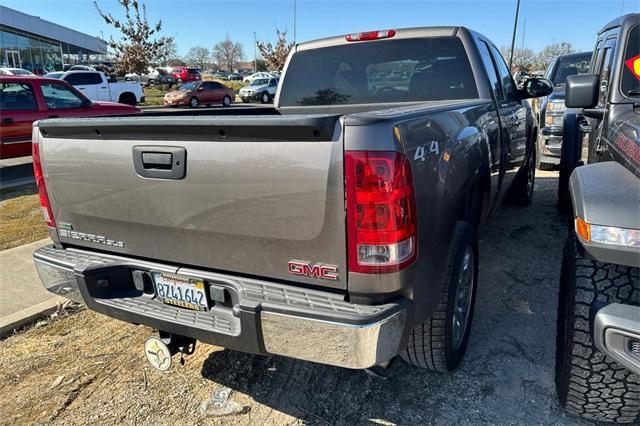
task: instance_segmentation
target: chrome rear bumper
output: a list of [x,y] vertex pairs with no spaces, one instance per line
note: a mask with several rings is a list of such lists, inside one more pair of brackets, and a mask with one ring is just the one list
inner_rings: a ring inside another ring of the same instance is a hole
[[[246,352],[281,355],[326,364],[356,369],[367,368],[387,361],[399,353],[406,341],[406,327],[411,305],[407,300],[376,306],[353,304],[345,301],[343,295],[271,282],[178,267],[170,265],[75,249],[56,249],[52,245],[34,251],[35,265],[45,288],[54,293],[84,303],[93,310],[128,322],[147,325],[156,329],[193,338],[209,343]],[[153,288],[136,286],[132,277],[134,270],[138,275],[153,271],[182,274],[203,279],[212,291],[214,287],[228,295],[225,303],[210,301],[210,311],[193,311],[165,304],[156,300]]]

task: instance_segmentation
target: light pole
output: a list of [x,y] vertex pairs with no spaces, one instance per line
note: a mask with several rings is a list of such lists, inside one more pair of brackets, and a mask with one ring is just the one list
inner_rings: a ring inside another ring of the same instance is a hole
[[254,38],[254,73],[257,72],[257,44],[256,33],[254,30],[253,34]]
[[295,45],[296,41],[296,0],[293,0],[293,42]]

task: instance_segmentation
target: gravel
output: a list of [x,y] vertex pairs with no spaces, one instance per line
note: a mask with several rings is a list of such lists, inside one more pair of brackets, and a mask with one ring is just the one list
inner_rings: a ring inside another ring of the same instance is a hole
[[[137,423],[242,424],[478,424],[589,424],[563,412],[558,403],[553,383],[554,365],[556,304],[561,254],[567,228],[555,207],[556,173],[539,171],[533,205],[527,208],[504,207],[498,210],[481,236],[479,289],[475,317],[467,355],[461,367],[453,374],[439,374],[414,368],[396,359],[388,369],[378,369],[375,373],[325,366],[279,357],[263,357],[201,344],[183,367],[178,364],[168,373],[156,372],[146,364],[142,350],[145,339],[153,333],[149,328],[122,323],[86,310],[0,341],[0,424],[42,423],[87,424]],[[220,394],[225,396],[223,403],[234,407],[230,414],[219,417],[208,407],[220,405]]]

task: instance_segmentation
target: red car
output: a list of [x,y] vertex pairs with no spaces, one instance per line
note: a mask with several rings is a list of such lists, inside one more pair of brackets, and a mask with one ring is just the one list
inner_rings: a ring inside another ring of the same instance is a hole
[[166,93],[163,100],[165,106],[177,107],[183,105],[195,108],[201,105],[209,106],[213,104],[220,104],[225,107],[230,106],[235,99],[235,92],[230,88],[217,81],[202,81],[198,82],[190,82],[182,85],[179,89]]
[[178,84],[195,81],[201,81],[201,76],[199,70],[194,68],[189,68],[181,66],[176,66],[171,68],[171,73],[173,77]]
[[128,105],[102,101],[98,102],[92,101],[87,98],[72,86],[62,80],[32,76],[0,76],[0,159],[31,155],[31,145],[32,123],[38,120],[48,118],[103,116],[141,113],[140,109]]

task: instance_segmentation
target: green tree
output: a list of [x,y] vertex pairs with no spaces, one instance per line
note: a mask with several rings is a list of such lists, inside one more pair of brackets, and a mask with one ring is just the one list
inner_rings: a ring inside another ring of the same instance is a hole
[[158,21],[154,26],[149,23],[146,14],[146,5],[141,3],[137,0],[118,0],[124,11],[124,19],[115,18],[112,14],[103,12],[98,3],[94,2],[96,9],[105,22],[121,32],[121,40],[115,41],[112,36],[106,44],[113,50],[117,63],[116,70],[123,73],[144,73],[149,65],[158,57],[161,48],[173,41],[173,37],[163,37],[155,38],[162,28],[162,22]]
[[288,41],[286,36],[288,31],[281,31],[276,28],[277,40],[275,46],[270,43],[258,42],[257,45],[263,58],[266,63],[269,70],[274,71],[281,71],[284,66],[289,53],[294,44]]

